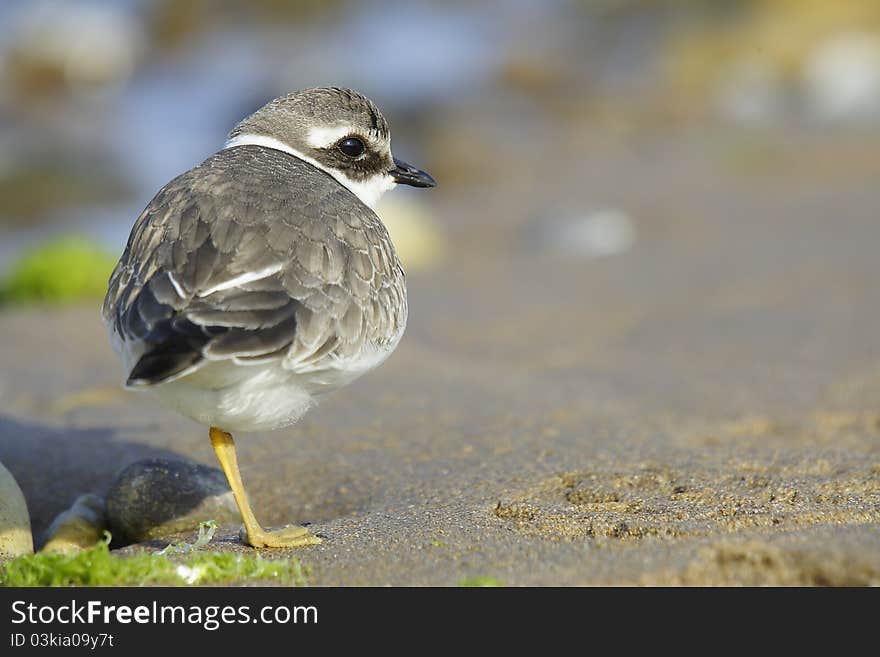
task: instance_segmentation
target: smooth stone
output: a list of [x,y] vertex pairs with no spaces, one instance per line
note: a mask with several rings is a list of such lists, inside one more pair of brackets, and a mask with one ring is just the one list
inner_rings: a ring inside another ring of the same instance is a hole
[[402,199],[386,195],[377,206],[376,211],[389,232],[399,257],[407,272],[431,270],[441,264],[446,254],[447,246],[445,238],[425,204],[409,199]]
[[104,533],[108,527],[105,510],[105,501],[100,497],[93,494],[86,494],[79,497],[69,509],[61,513],[55,518],[47,531],[48,540],[40,552],[51,552],[76,553],[93,547],[104,538]]
[[213,520],[220,525],[240,522],[240,516],[224,474],[219,469],[184,461],[155,458],[136,462],[123,469],[109,488],[106,499],[107,518],[114,538],[137,542],[164,537],[174,533],[196,529],[202,521]]
[[29,515],[25,499],[18,484],[10,472],[0,462],[0,560],[12,558],[33,553],[33,540]]

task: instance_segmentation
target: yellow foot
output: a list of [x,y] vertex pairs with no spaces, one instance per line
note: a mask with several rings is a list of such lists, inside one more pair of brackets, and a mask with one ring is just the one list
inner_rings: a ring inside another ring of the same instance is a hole
[[305,527],[291,525],[275,531],[269,531],[258,529],[248,532],[245,526],[240,529],[240,539],[245,543],[256,548],[279,548],[300,547],[319,544],[323,541],[308,531]]

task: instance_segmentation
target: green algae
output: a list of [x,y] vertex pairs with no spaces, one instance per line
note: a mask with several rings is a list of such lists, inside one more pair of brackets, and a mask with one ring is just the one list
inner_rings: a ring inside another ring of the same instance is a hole
[[111,254],[87,239],[75,237],[64,237],[43,244],[24,254],[13,266],[9,274],[0,284],[0,303],[67,303],[86,300],[100,300],[106,292],[109,278],[116,260]]
[[488,576],[478,576],[476,577],[467,578],[459,582],[458,586],[463,587],[503,587],[506,585],[496,578]]
[[258,555],[251,556],[224,552],[196,551],[173,557],[157,554],[139,553],[128,556],[117,556],[109,551],[109,534],[106,540],[98,543],[92,548],[75,554],[43,553],[22,556],[0,565],[0,586],[13,587],[58,586],[83,586],[216,585],[253,582],[289,586],[306,584],[306,572],[295,558],[265,559]]
[[190,553],[208,545],[213,538],[215,532],[217,527],[216,521],[212,520],[200,522],[197,539],[192,543],[181,541],[177,543],[171,543],[156,554],[163,556],[173,554],[185,554]]

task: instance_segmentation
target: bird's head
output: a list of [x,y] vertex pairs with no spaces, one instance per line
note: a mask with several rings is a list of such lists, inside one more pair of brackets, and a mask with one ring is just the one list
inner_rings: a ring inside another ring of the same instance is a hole
[[391,136],[387,121],[372,101],[355,91],[338,88],[314,88],[292,93],[273,100],[240,122],[230,133],[226,146],[231,147],[250,144],[261,145],[290,153],[325,171],[355,194],[366,205],[373,207],[383,193],[400,183],[418,187],[433,187],[437,184],[429,174],[394,157],[391,150]]

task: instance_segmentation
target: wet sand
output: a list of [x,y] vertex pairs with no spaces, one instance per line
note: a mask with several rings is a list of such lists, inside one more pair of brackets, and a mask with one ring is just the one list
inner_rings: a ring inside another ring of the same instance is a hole
[[[266,525],[308,521],[325,543],[295,551],[318,585],[453,585],[468,577],[491,576],[511,585],[668,584],[880,584],[880,281],[879,152],[862,134],[778,136],[754,155],[695,130],[683,134],[639,135],[581,145],[589,157],[581,168],[574,158],[553,178],[537,163],[512,164],[506,178],[465,185],[455,181],[426,201],[450,246],[439,268],[409,275],[410,324],[400,348],[382,368],[329,398],[290,431],[239,436],[239,460],[257,515]],[[106,486],[115,472],[139,457],[174,454],[215,466],[206,430],[141,396],[117,390],[121,377],[95,308],[24,309],[0,311],[0,459],[20,481],[38,533],[80,494]],[[621,206],[633,217],[638,233],[633,249],[601,259],[560,254],[534,238],[554,228],[548,207],[576,207]],[[224,527],[215,545],[237,551],[236,527]]]

